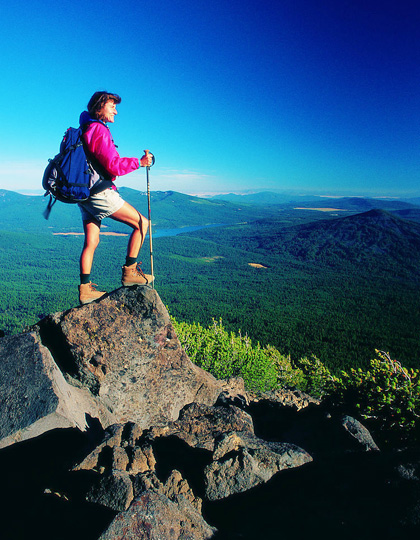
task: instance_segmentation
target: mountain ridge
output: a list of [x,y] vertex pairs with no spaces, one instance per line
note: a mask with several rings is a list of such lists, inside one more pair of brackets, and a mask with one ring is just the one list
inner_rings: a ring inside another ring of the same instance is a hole
[[[406,264],[410,261],[416,262],[420,261],[420,224],[403,219],[383,209],[373,209],[362,213],[310,224],[297,225],[295,229],[297,233],[295,237],[286,235],[282,242],[295,253],[299,253],[299,258],[319,259],[323,257],[340,256],[361,262],[370,257],[387,256],[402,264]],[[296,242],[300,242],[300,247],[293,246]]]
[[[236,218],[224,226],[183,233],[178,236],[156,238],[154,249],[156,285],[176,319],[205,324],[221,317],[229,330],[246,332],[251,338],[264,344],[270,344],[295,358],[312,352],[331,366],[365,362],[376,348],[388,351],[406,365],[416,365],[419,350],[418,325],[420,321],[418,223],[401,219],[392,211],[356,214],[297,211],[290,207],[271,214],[248,212],[254,218],[251,223]],[[3,276],[2,305],[0,309],[1,327],[9,333],[49,312],[63,310],[77,302],[78,260],[83,239],[76,235],[52,235],[51,223],[42,219],[42,229],[30,228],[31,216],[20,207],[15,216],[21,230],[0,232],[3,237],[0,264]],[[126,250],[126,238],[103,236],[96,254],[93,280],[106,290],[114,289]],[[165,199],[165,212],[175,198],[180,201],[177,211],[182,207],[183,196],[162,191],[158,196]],[[192,202],[197,219],[205,220],[199,213],[209,205]],[[76,212],[73,227],[82,232],[77,208],[70,208]],[[148,271],[147,244],[142,253],[144,270]],[[153,225],[157,213],[155,204],[152,208]],[[61,211],[55,217],[60,224]],[[105,226],[114,224],[108,219]],[[385,308],[388,316],[382,317]],[[60,205],[64,210],[70,205]]]
[[302,195],[271,192],[268,191],[249,194],[240,195],[232,193],[220,195],[215,195],[210,199],[218,199],[237,203],[261,205],[265,204],[279,206],[286,204],[300,204],[308,209],[316,202],[324,208],[337,208],[350,210],[351,209],[367,210],[378,206],[389,209],[402,209],[418,207],[419,199],[409,199],[389,198],[359,197],[353,196],[331,197],[319,195]]
[[[180,228],[186,226],[204,226],[210,224],[232,223],[275,215],[275,211],[263,208],[258,209],[242,206],[225,201],[212,201],[174,191],[157,191],[151,193],[152,224],[158,228]],[[0,230],[10,230],[34,232],[69,231],[82,231],[82,223],[79,210],[76,204],[64,204],[59,202],[55,205],[48,221],[44,220],[43,213],[47,205],[47,198],[37,195],[24,195],[8,190],[0,190],[0,206],[2,213],[2,222],[0,226]],[[124,199],[144,215],[148,216],[148,200],[147,193],[129,188],[123,187],[118,190]],[[106,225],[111,232],[127,231],[125,226],[111,220],[106,220]],[[26,218],[22,220],[22,210]]]
[[[323,261],[334,265],[352,262],[366,262],[371,256],[376,263],[382,254],[397,264],[408,265],[415,269],[420,263],[420,224],[403,218],[392,212],[378,208],[347,216],[324,219],[286,226],[271,218],[257,220],[252,224],[228,227],[224,229],[221,241],[235,248],[242,247],[251,251],[256,250],[266,255],[289,255],[301,261]],[[218,241],[219,231],[194,231],[191,235]],[[242,245],[245,237],[246,244]]]
[[[170,190],[150,192],[152,220],[154,228],[179,228],[185,226],[204,226],[210,224],[220,224],[231,225],[235,223],[254,222],[258,220],[278,217],[286,222],[292,222],[298,219],[302,221],[313,221],[323,219],[328,215],[333,218],[336,209],[350,213],[357,213],[374,208],[380,208],[394,212],[415,221],[420,221],[420,208],[407,202],[356,198],[346,198],[329,200],[324,198],[295,198],[290,202],[279,204],[259,203],[250,203],[242,200],[233,202],[219,198],[207,199]],[[33,232],[49,232],[82,231],[82,225],[77,205],[57,203],[54,208],[48,221],[44,220],[43,213],[47,205],[47,199],[39,195],[25,195],[8,190],[0,190],[0,205],[2,216],[1,230],[13,230]],[[148,198],[146,192],[122,186],[119,190],[124,199],[135,207],[144,215],[148,216]],[[108,219],[105,224],[111,232],[121,232],[123,226]],[[322,203],[324,212],[315,212]],[[22,212],[26,218],[22,220]]]

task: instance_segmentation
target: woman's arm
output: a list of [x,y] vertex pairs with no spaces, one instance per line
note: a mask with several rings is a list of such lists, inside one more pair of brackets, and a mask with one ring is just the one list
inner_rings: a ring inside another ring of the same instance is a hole
[[98,122],[94,122],[88,127],[83,136],[88,150],[96,159],[103,168],[113,177],[125,175],[139,168],[140,164],[138,158],[134,158],[120,157],[114,144],[109,130],[106,126]]

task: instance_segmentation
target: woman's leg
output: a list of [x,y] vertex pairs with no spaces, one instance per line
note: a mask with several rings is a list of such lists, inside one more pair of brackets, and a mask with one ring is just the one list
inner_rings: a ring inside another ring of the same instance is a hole
[[80,258],[80,274],[79,297],[80,304],[86,304],[98,299],[103,296],[105,292],[96,290],[90,280],[90,276],[95,250],[99,243],[100,222],[92,219],[88,221],[83,221],[83,224],[85,236],[83,249]]
[[124,205],[120,209],[110,216],[113,219],[128,225],[133,229],[127,247],[127,256],[136,260],[147,233],[149,223],[147,219],[128,203],[124,201]]
[[127,247],[127,255],[125,264],[122,268],[122,283],[124,286],[141,285],[145,285],[152,282],[154,277],[148,274],[144,274],[140,267],[140,264],[136,264],[138,254],[146,236],[149,224],[148,220],[129,204],[125,202],[121,209],[110,216],[113,219],[128,225],[133,229]]
[[88,221],[83,221],[83,225],[85,237],[84,240],[84,244],[80,258],[80,274],[89,275],[91,272],[94,254],[97,247],[99,243],[99,235],[101,222],[93,219]]

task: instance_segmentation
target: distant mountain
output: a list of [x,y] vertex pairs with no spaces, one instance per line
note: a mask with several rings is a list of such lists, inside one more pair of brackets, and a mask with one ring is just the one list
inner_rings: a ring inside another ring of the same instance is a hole
[[[258,208],[235,204],[225,201],[213,201],[187,195],[172,191],[158,192],[151,192],[152,221],[154,226],[160,229],[171,228],[179,228],[187,226],[204,226],[210,224],[229,224],[273,216],[277,212],[263,207]],[[54,206],[48,221],[44,219],[43,212],[47,205],[48,199],[41,196],[31,196],[19,194],[9,190],[0,190],[0,205],[1,215],[0,230],[28,232],[43,232],[82,231],[82,225],[79,208],[75,205],[57,202]],[[124,199],[135,207],[144,215],[148,215],[147,193],[123,187],[118,190]],[[111,220],[106,220],[107,231],[127,231],[125,226]]]
[[210,198],[213,200],[222,200],[240,204],[263,205],[273,205],[294,203],[306,201],[315,201],[320,199],[316,196],[294,195],[265,191],[260,193],[246,194],[242,195],[233,193],[217,195]]
[[420,197],[413,197],[411,198],[407,198],[401,199],[404,201],[414,205],[420,206]]
[[412,221],[419,222],[420,224],[420,209],[419,207],[415,207],[413,208],[407,208],[393,211],[394,214],[404,219],[406,219]]
[[[188,195],[173,191],[157,191],[151,193],[152,223],[161,228],[175,228],[194,225],[203,226],[211,224],[229,224],[246,221],[253,221],[260,216],[263,218],[275,215],[276,211],[261,207],[257,208],[219,200],[212,200]],[[125,200],[133,205],[147,215],[147,194],[127,188],[118,189]]]
[[58,203],[55,205],[48,221],[43,216],[43,212],[47,206],[48,198],[34,195],[32,196],[20,194],[6,190],[0,190],[0,207],[1,215],[0,230],[27,232],[48,232],[52,230],[60,230],[64,229],[71,231],[82,230],[80,216],[80,212],[76,205]]
[[326,203],[322,205],[327,208],[329,207],[352,211],[358,210],[360,212],[367,211],[371,209],[381,209],[390,211],[394,211],[417,208],[414,204],[413,204],[396,199],[378,199],[372,198],[350,197],[343,197],[345,198],[333,199],[321,199]]
[[[325,221],[326,213],[309,211],[314,208],[336,208],[352,214],[364,212],[374,208],[379,208],[393,212],[404,218],[420,222],[420,208],[405,202],[397,201],[356,198],[303,200],[280,204],[268,204],[263,202],[267,196],[267,192],[255,196],[259,203],[243,203],[217,199],[207,199],[188,195],[173,191],[156,191],[151,193],[152,222],[155,229],[175,229],[191,226],[204,226],[212,224],[232,225],[241,223],[245,224],[261,222],[252,226],[249,233],[249,245],[259,241],[254,237],[257,230],[276,237],[286,224],[290,226],[299,221],[313,224],[318,221]],[[65,204],[58,202],[54,206],[48,221],[44,219],[43,212],[47,205],[48,197],[24,195],[6,190],[0,190],[0,207],[1,215],[0,230],[34,233],[69,232],[82,232],[82,223],[77,205]],[[148,215],[147,193],[123,187],[119,190],[124,199],[135,207],[144,215]],[[110,219],[103,222],[107,232],[127,232],[127,227]],[[241,233],[239,233],[238,244],[243,242]],[[330,220],[333,214],[329,213]]]
[[306,195],[296,195],[284,194],[273,192],[261,192],[259,193],[242,195],[234,194],[226,194],[213,197],[212,200],[218,199],[237,203],[259,205],[296,205],[302,208],[327,208],[344,210],[354,212],[362,212],[370,209],[379,208],[387,210],[398,210],[418,208],[420,211],[420,199],[415,199],[408,201],[404,201],[397,199],[381,199],[358,197],[333,197]]
[[[385,210],[375,209],[366,212],[338,218],[314,221],[308,223],[286,227],[271,219],[260,220],[250,225],[241,225],[224,229],[219,243],[264,254],[267,258],[280,256],[280,260],[289,260],[293,259],[306,262],[316,262],[329,266],[337,266],[356,264],[366,269],[371,267],[382,271],[388,268],[394,272],[400,267],[408,269],[418,275],[420,264],[420,224],[403,219]],[[217,241],[218,231],[196,231],[192,235]]]
[[373,209],[363,213],[336,219],[318,221],[281,230],[275,236],[270,238],[267,234],[260,238],[261,242],[260,247],[267,251],[275,253],[287,253],[301,260],[312,261],[322,261],[327,264],[361,263],[368,265],[392,266],[399,265],[417,270],[420,263],[420,224],[402,219],[384,210]]

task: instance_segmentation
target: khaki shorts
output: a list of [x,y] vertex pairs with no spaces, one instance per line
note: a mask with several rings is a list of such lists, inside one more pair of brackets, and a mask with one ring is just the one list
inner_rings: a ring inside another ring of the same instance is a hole
[[88,221],[93,218],[99,221],[111,215],[117,211],[123,206],[125,202],[117,191],[108,187],[107,189],[95,195],[91,195],[87,201],[78,204],[81,212],[83,221]]

